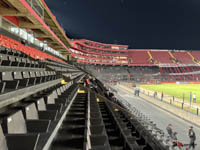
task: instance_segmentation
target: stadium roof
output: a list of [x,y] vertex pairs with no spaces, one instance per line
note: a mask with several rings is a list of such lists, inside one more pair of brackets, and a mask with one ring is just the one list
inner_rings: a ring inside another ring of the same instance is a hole
[[[44,40],[46,40],[48,45],[56,50],[61,52],[64,55],[69,53],[68,47],[70,46],[70,42],[65,33],[56,20],[56,19],[52,14],[43,0],[33,1],[35,2],[23,0],[1,0],[0,3],[0,16],[7,16],[14,17],[16,18],[12,18],[13,22],[18,26],[22,28],[32,29],[36,35],[37,38]],[[31,5],[36,5],[38,6],[33,6]]]

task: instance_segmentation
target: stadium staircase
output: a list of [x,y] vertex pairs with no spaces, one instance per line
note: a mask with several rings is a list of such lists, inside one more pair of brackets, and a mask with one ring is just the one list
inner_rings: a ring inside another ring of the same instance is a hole
[[157,59],[156,61],[152,56],[151,52],[149,51],[147,51],[147,52],[149,56],[149,60],[152,64],[156,64],[157,63]]
[[168,51],[168,52],[172,59],[172,61],[174,64],[178,64],[179,62],[178,61],[174,56],[171,51]]
[[199,52],[192,51],[190,52],[191,56],[191,57],[195,58],[193,59],[195,63],[199,64],[200,62],[199,63],[200,57]]
[[187,52],[187,54],[191,57],[193,62],[196,64],[198,64],[199,63],[190,52]]
[[84,139],[84,133],[86,125],[85,126],[86,121],[84,120],[86,120],[87,98],[87,94],[85,93],[79,93],[76,97],[69,110],[58,132],[56,137],[53,142],[50,149],[53,150],[71,150],[75,149],[78,150],[78,149],[82,150],[84,146],[84,141],[87,139]]
[[188,56],[188,53],[184,52],[174,52],[173,55],[178,61],[179,59],[179,63],[182,64],[195,64],[191,58],[189,54]]

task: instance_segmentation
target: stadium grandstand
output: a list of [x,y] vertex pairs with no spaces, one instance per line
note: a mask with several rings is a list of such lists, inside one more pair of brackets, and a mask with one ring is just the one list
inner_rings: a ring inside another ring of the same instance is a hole
[[[200,70],[198,55],[200,55],[200,52],[196,51],[195,52],[191,51],[181,50],[154,50],[148,49],[144,50],[138,49],[128,49],[128,45],[120,45],[106,44],[90,41],[83,39],[79,40],[72,40],[72,46],[70,49],[72,57],[76,58],[77,62],[84,64],[90,64],[94,67],[88,67],[93,73],[99,74],[96,72],[101,72],[104,74],[110,74],[110,77],[114,76],[119,79],[126,79],[124,80],[130,79],[134,80],[134,77],[138,79],[138,75],[145,80],[146,82],[152,80],[156,80],[159,82],[163,80],[185,81],[198,81],[200,76],[199,75],[199,68]],[[144,77],[145,73],[148,77],[149,73],[151,78],[143,78],[141,75],[141,73]],[[109,77],[105,79],[110,79]],[[101,73],[98,75],[102,75]]]
[[[174,140],[166,134],[165,128],[158,127],[159,123],[164,121],[158,119],[154,120],[149,116],[146,116],[138,106],[141,101],[137,101],[132,104],[120,97],[121,87],[126,88],[123,92],[131,91],[129,94],[133,97],[133,91],[137,89],[139,84],[183,83],[200,83],[200,51],[174,50],[142,49],[129,49],[127,45],[107,44],[84,39],[69,39],[44,0],[0,0],[0,150],[169,150],[173,149]],[[195,117],[199,117],[198,107],[195,107]],[[145,89],[140,89],[144,91],[142,99],[152,94],[145,95]],[[185,105],[182,103],[180,111],[183,111]],[[151,108],[147,114],[151,114]],[[164,101],[163,94],[161,99]],[[178,148],[181,144],[177,143]],[[151,96],[146,99],[152,99]],[[161,119],[169,120],[162,117]],[[157,114],[152,112],[152,115]]]

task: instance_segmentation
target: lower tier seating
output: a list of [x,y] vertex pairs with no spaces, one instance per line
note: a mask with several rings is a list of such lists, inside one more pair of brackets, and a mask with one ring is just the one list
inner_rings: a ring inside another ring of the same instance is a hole
[[60,84],[50,88],[43,92],[29,97],[21,101],[6,108],[5,112],[0,112],[0,120],[1,124],[0,131],[0,140],[1,138],[0,144],[1,150],[36,150],[43,149],[48,142],[58,122],[66,109],[69,105],[77,90],[77,84],[67,83],[69,84],[61,86]]

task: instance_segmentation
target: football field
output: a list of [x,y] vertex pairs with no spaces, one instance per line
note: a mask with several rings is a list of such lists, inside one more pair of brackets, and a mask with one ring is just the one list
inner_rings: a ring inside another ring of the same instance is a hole
[[197,102],[200,103],[200,84],[160,84],[150,85],[144,84],[146,85],[142,84],[144,85],[140,85],[140,87],[154,91],[160,92],[160,93],[162,92],[167,95],[174,96],[178,98],[181,98],[182,99],[184,95],[184,99],[188,101],[189,101],[190,93],[190,92],[195,93],[197,98]]

